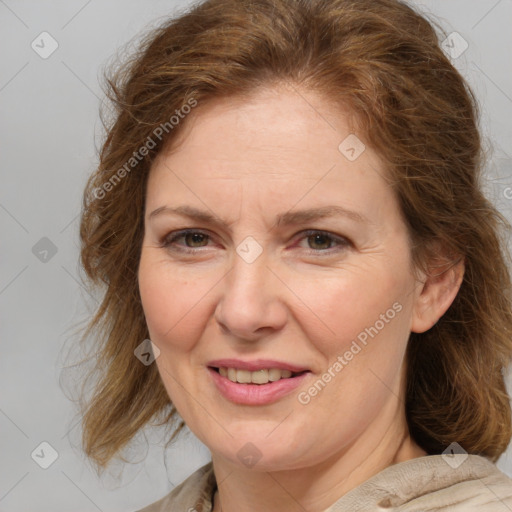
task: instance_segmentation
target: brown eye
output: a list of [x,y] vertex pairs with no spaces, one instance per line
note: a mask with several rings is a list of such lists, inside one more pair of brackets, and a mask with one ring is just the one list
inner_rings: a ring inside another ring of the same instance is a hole
[[[195,250],[203,247],[207,247],[210,237],[205,233],[195,230],[183,230],[181,231],[171,233],[164,238],[161,242],[161,247],[174,251],[178,251],[191,253],[196,252]],[[179,240],[183,240],[185,243],[178,243]]]
[[187,233],[183,235],[182,236],[186,242],[187,247],[200,247],[204,246],[203,242],[207,241],[208,236],[202,233],[194,232],[190,232],[192,233]]
[[314,234],[316,235],[311,235],[307,237],[309,245],[312,249],[318,249],[322,250],[329,249],[333,241],[333,239],[327,235],[323,234]]
[[316,230],[309,230],[304,232],[301,241],[306,240],[308,246],[304,248],[310,249],[309,253],[316,255],[328,255],[351,246],[351,244],[349,240],[343,237],[334,235],[328,232]]

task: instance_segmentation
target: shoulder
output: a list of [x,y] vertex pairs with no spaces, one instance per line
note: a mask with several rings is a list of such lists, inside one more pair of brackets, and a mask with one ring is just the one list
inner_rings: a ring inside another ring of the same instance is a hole
[[[490,512],[504,512],[512,510],[512,479],[500,471],[497,466],[484,457],[473,455],[447,456],[440,455],[422,458],[431,463],[423,468],[427,480],[423,491],[419,491],[410,501],[415,507],[424,505],[440,511],[449,510],[455,512],[469,512],[473,511]],[[419,460],[420,468],[423,461]]]
[[212,462],[209,462],[190,475],[187,479],[173,489],[170,494],[142,509],[136,512],[174,512],[172,511],[186,512],[194,510],[205,512],[211,512],[211,505],[212,496],[216,486],[213,470]]
[[[438,478],[437,487],[424,499],[426,504],[430,500],[434,506],[439,502],[440,510],[446,510],[442,507],[450,504],[450,509],[459,512],[481,511],[486,512],[506,512],[512,510],[512,479],[498,469],[496,465],[482,456],[470,455],[461,467],[466,465],[460,473],[457,468],[448,467],[448,479],[451,473],[452,482],[448,481],[448,485],[443,485],[443,480]],[[415,500],[419,503],[421,498]]]
[[465,454],[454,458],[442,455],[434,455],[417,458],[390,466],[348,493],[332,506],[330,511],[349,510],[356,512],[380,507],[388,510],[410,512],[419,510],[461,512],[510,512],[512,508],[512,479],[503,473],[491,462],[484,457]]

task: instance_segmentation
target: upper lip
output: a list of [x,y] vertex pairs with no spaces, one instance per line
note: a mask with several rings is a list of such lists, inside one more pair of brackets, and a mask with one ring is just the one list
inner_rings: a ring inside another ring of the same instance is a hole
[[273,369],[288,370],[292,372],[297,373],[310,370],[306,367],[297,365],[286,362],[267,359],[261,359],[250,361],[244,361],[237,359],[217,359],[219,360],[214,360],[207,363],[208,366],[218,368],[222,367],[227,368],[232,368],[250,371],[256,371],[264,369]]

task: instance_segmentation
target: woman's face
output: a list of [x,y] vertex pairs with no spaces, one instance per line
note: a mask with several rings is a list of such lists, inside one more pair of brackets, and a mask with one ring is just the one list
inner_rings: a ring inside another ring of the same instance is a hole
[[191,430],[209,447],[213,455],[238,464],[255,464],[266,470],[307,467],[357,449],[361,457],[374,451],[383,441],[384,434],[401,435],[405,424],[402,394],[405,349],[414,319],[414,306],[420,291],[412,273],[408,234],[392,190],[383,177],[383,168],[376,155],[350,132],[345,116],[315,93],[281,88],[257,91],[249,100],[217,100],[196,108],[187,119],[181,143],[171,152],[161,153],[151,169],[147,191],[144,238],[139,271],[140,292],[151,339],[161,352],[156,362],[168,395]]

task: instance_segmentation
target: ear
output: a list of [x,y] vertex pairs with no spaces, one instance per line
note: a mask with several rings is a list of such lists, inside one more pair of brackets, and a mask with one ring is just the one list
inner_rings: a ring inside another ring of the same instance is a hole
[[429,274],[419,284],[417,293],[414,304],[411,328],[411,332],[421,333],[426,331],[436,324],[448,309],[455,298],[461,286],[464,274],[464,258],[460,257],[452,259],[436,257],[434,261],[429,264]]

